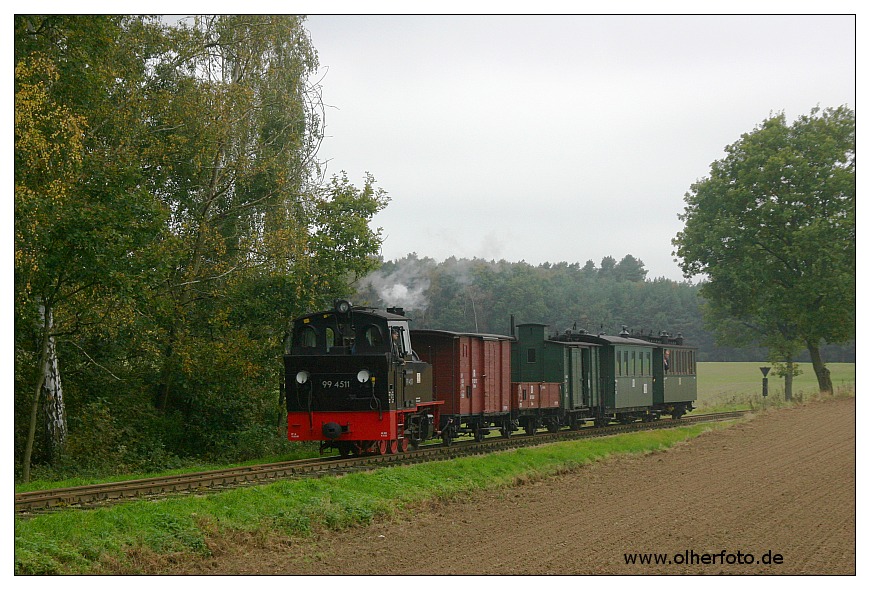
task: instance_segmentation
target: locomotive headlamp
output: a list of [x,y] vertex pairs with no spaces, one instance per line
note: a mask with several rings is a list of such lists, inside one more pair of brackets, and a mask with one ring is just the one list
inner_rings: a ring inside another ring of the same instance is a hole
[[343,315],[348,313],[351,309],[351,303],[346,300],[339,300],[334,301],[334,308],[338,313]]
[[369,380],[370,376],[370,372],[366,369],[361,369],[357,374],[357,380],[361,383],[365,383]]
[[301,384],[305,384],[308,380],[310,376],[310,374],[306,371],[302,370],[297,373],[296,378],[296,382],[301,385]]

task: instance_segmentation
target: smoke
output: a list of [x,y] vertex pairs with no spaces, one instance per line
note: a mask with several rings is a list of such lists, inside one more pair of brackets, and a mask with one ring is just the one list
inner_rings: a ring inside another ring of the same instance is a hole
[[511,265],[505,262],[486,261],[481,259],[461,259],[451,258],[440,263],[430,258],[417,258],[415,254],[411,254],[406,257],[395,261],[385,263],[382,268],[364,277],[357,286],[357,303],[382,308],[397,306],[420,313],[427,311],[430,304],[428,294],[431,282],[430,277],[436,277],[436,281],[450,280],[457,286],[463,289],[474,285],[476,273],[484,268],[494,273],[500,273]]
[[429,305],[426,293],[430,285],[428,265],[415,258],[409,258],[367,275],[360,283],[358,290],[360,294],[377,297],[378,303],[383,307],[401,307],[417,311],[424,311]]

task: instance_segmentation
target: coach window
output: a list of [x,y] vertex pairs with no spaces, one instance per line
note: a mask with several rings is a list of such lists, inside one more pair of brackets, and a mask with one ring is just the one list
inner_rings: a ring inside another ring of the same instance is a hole
[[623,352],[624,358],[625,375],[629,375],[630,373],[629,356],[629,352],[627,350]]
[[637,375],[637,364],[636,351],[632,351],[631,354],[632,371],[632,375]]
[[622,376],[622,355],[621,351],[616,351],[615,360],[616,358],[616,366],[617,364],[616,371],[618,376]]
[[335,345],[335,333],[333,329],[329,327],[325,328],[326,344],[326,348],[327,354]]

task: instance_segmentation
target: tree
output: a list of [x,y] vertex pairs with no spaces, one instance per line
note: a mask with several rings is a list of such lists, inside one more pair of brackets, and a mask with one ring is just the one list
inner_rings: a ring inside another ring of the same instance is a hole
[[589,259],[581,269],[583,276],[590,279],[595,278],[597,271],[593,260]]
[[611,279],[615,277],[615,270],[617,262],[612,256],[606,256],[601,260],[600,267],[598,273],[599,278],[604,278]]
[[[15,25],[15,309],[17,341],[23,349],[18,358],[35,367],[30,387],[34,393],[22,463],[24,481],[28,481],[42,389],[52,397],[46,402],[49,454],[56,455],[64,436],[64,402],[60,388],[59,362],[54,356],[57,338],[77,333],[84,326],[105,323],[124,315],[117,313],[140,266],[140,249],[162,215],[147,189],[138,155],[146,138],[140,108],[144,64],[151,52],[151,26],[146,19],[120,16],[16,16]],[[28,344],[28,326],[37,326]]]
[[822,342],[839,343],[854,339],[856,247],[855,112],[844,106],[821,111],[817,108],[788,125],[784,114],[773,116],[726,148],[726,157],[712,164],[710,176],[693,184],[685,197],[684,228],[673,241],[685,277],[707,276],[699,292],[707,300],[710,317],[727,316],[738,320],[745,329],[753,332],[762,344],[789,356],[799,341],[809,352],[821,392],[834,390],[819,349]]
[[388,201],[370,174],[359,190],[343,174],[323,184],[316,152],[323,133],[319,88],[308,83],[318,60],[300,16],[241,15],[196,17],[171,31],[175,51],[164,56],[157,65],[151,124],[162,151],[148,155],[163,174],[155,177],[154,189],[172,213],[158,247],[165,275],[147,294],[153,320],[145,332],[156,334],[158,372],[153,382],[154,406],[168,424],[184,424],[168,431],[169,447],[181,454],[220,454],[228,439],[256,428],[280,382],[282,338],[291,318],[347,294],[353,281],[376,267],[381,232],[369,229],[371,219]]
[[644,267],[643,261],[628,254],[614,267],[614,273],[617,279],[633,282],[644,282],[648,271]]
[[[311,257],[307,250],[308,228],[317,200],[313,183],[319,172],[314,156],[322,133],[317,91],[305,82],[318,63],[299,16],[198,16],[168,32],[175,50],[162,56],[156,65],[150,121],[157,151],[145,155],[160,173],[155,175],[153,189],[172,213],[159,246],[166,275],[149,295],[162,355],[155,393],[156,408],[165,412],[175,408],[188,414],[199,405],[197,381],[209,382],[206,376],[214,365],[208,359],[209,343],[233,341],[222,321],[230,314],[232,299],[228,293],[246,289],[240,285],[245,279],[260,283],[263,273],[294,274],[303,282]],[[294,301],[307,300],[318,285],[311,281],[311,288]]]

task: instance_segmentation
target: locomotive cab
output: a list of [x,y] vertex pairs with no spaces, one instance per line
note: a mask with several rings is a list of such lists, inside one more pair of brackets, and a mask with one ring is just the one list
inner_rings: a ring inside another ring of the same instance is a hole
[[288,352],[285,356],[285,394],[288,416],[288,439],[297,441],[321,440],[321,449],[337,447],[343,454],[404,449],[432,435],[434,423],[431,366],[420,360],[411,346],[409,320],[398,309],[382,310],[350,306],[349,302],[338,300],[332,310],[306,315],[294,321]]

